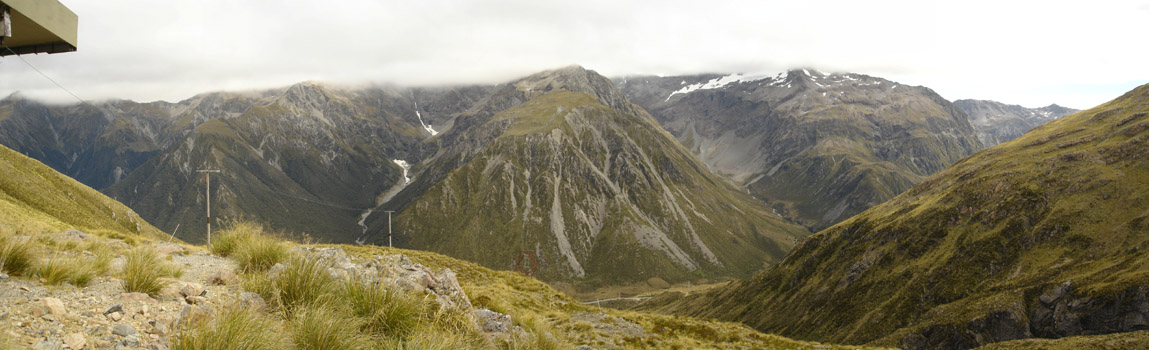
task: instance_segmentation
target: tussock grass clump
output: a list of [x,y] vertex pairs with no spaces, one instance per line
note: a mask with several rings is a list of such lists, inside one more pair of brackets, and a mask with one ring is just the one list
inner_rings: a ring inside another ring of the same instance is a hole
[[37,277],[43,279],[46,284],[53,285],[57,285],[66,282],[70,283],[76,286],[85,286],[94,278],[95,274],[91,267],[90,262],[72,257],[62,257],[56,256],[34,265],[31,269],[32,274]]
[[340,301],[346,303],[354,315],[364,319],[363,330],[369,333],[379,336],[405,338],[411,334],[418,324],[421,310],[421,306],[418,300],[413,298],[405,293],[391,290],[381,285],[364,283],[353,278],[344,282],[341,290]]
[[261,295],[267,300],[276,302],[289,316],[297,307],[320,302],[331,295],[332,288],[336,287],[336,281],[326,270],[320,261],[299,257],[294,257],[284,264],[283,269],[278,271],[274,276],[268,278],[264,285],[258,288],[262,290]]
[[211,252],[225,257],[230,256],[241,243],[255,236],[264,234],[262,226],[250,222],[238,221],[230,224],[216,236],[208,247]]
[[231,256],[243,271],[264,271],[275,265],[284,261],[289,257],[289,252],[287,246],[282,242],[272,237],[262,235],[243,242],[239,245]]
[[558,333],[543,320],[529,315],[522,315],[519,320],[519,325],[527,331],[526,334],[517,334],[505,343],[499,345],[503,348],[512,349],[548,350],[561,349],[569,348],[564,346],[556,337]]
[[288,248],[282,241],[265,233],[262,226],[253,223],[240,221],[233,223],[226,229],[209,245],[209,249],[214,253],[231,258],[236,261],[242,271],[249,272],[264,271],[278,263],[284,262],[289,256]]
[[120,276],[122,286],[126,292],[137,292],[155,295],[159,293],[167,283],[160,278],[177,276],[182,272],[177,266],[171,265],[157,256],[155,252],[147,247],[137,247],[128,252],[125,256],[125,262]]
[[112,248],[103,242],[91,241],[83,249],[91,253],[95,256],[90,262],[89,266],[94,274],[99,275],[104,275],[110,271],[112,261],[116,255]]
[[474,349],[485,348],[477,344],[469,341],[465,338],[455,334],[428,329],[427,331],[419,332],[413,335],[410,339],[404,340],[392,338],[388,338],[383,348],[387,349],[410,350],[445,350],[468,349]]
[[482,334],[477,325],[473,314],[458,308],[440,308],[438,303],[429,298],[425,298],[420,300],[424,316],[421,320],[414,335],[407,337],[421,346],[429,346],[433,348],[438,348],[439,340],[425,343],[417,339],[428,334],[450,334],[458,339],[459,343],[466,344],[465,348],[490,348],[495,345]]
[[27,239],[19,239],[12,234],[4,231],[0,231],[0,271],[13,275],[24,275],[27,270],[31,268],[36,258],[36,256],[32,248],[32,243]]
[[298,308],[291,318],[291,335],[296,350],[308,350],[371,349],[375,347],[368,335],[359,332],[364,323],[363,319],[340,312],[334,304],[320,303],[310,305]]
[[210,320],[188,325],[177,333],[172,341],[172,350],[222,350],[226,349],[249,350],[274,350],[290,348],[281,323],[251,308],[234,306],[222,308],[216,311],[216,316]]

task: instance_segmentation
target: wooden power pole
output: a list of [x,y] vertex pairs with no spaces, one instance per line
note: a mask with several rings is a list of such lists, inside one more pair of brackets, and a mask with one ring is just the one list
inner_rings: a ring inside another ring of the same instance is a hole
[[392,246],[392,232],[391,217],[394,210],[390,210],[386,211],[388,214],[388,245],[390,249]]
[[211,243],[211,223],[210,200],[210,173],[221,173],[221,170],[215,169],[202,169],[197,172],[205,173],[207,177],[206,196],[206,213],[207,217],[206,221],[207,233],[207,242],[209,246]]

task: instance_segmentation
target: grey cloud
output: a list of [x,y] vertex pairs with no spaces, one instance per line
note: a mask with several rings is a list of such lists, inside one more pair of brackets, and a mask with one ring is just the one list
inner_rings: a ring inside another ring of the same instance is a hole
[[[576,63],[609,75],[775,72],[794,67],[814,67],[822,70],[859,72],[932,87],[948,98],[987,98],[1026,105],[1063,104],[1088,107],[1112,97],[1090,88],[1077,94],[1041,94],[1039,87],[1055,84],[1127,84],[1149,78],[1149,69],[1135,58],[1147,56],[1144,47],[1127,43],[1149,41],[1149,33],[1139,28],[1139,11],[1116,11],[1111,7],[1083,3],[1069,6],[973,0],[953,4],[904,0],[854,1],[534,1],[250,0],[183,0],[161,1],[139,0],[63,1],[81,17],[80,51],[68,54],[27,56],[27,60],[86,99],[180,100],[205,91],[272,88],[308,79],[338,83],[390,82],[405,85],[503,82],[539,70]],[[18,60],[0,58],[0,97],[16,91],[40,98],[63,100],[69,98]],[[1144,8],[1143,2],[1126,2],[1127,8]]]

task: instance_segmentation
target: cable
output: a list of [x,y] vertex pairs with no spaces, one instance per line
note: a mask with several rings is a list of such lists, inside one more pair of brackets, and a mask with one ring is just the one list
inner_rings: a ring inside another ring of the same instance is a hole
[[373,208],[354,208],[342,206],[339,205],[312,199],[302,197],[266,188],[254,186],[248,187],[256,189],[263,191],[289,197],[322,205],[334,208],[359,212],[363,212],[364,211]]
[[95,108],[100,109],[92,105],[87,102],[75,94],[41,71],[14,51],[6,45],[2,46],[35,71],[50,81],[58,87],[67,92],[73,97],[77,99],[80,103],[88,105]]

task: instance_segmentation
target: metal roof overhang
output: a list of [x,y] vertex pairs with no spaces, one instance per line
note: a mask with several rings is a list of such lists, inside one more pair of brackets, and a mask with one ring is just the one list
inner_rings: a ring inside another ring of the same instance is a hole
[[0,3],[7,5],[11,8],[10,12],[12,32],[12,36],[4,39],[4,44],[8,49],[0,49],[0,57],[15,54],[51,53],[73,52],[77,50],[78,16],[66,7],[56,0],[0,0]]

